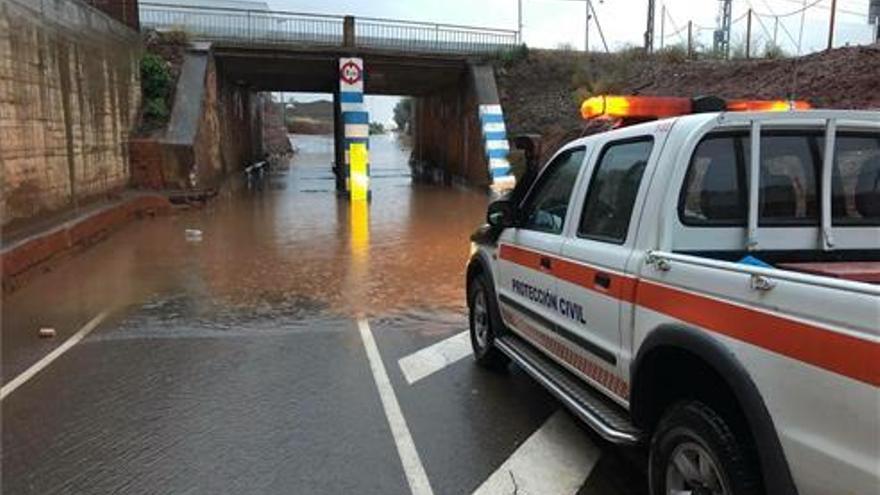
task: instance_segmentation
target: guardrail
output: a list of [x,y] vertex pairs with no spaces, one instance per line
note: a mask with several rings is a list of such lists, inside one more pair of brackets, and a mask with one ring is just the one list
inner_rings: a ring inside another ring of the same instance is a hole
[[196,40],[311,45],[347,46],[421,52],[458,53],[491,53],[515,46],[518,41],[517,31],[445,24],[426,23],[375,18],[355,18],[347,16],[294,13],[292,12],[180,5],[154,2],[140,2],[140,23],[142,29],[173,30],[185,31]]

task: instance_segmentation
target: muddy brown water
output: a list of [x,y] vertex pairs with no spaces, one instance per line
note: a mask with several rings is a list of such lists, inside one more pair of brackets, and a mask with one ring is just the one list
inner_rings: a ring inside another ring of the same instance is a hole
[[[144,317],[172,334],[180,322],[198,322],[213,331],[244,328],[271,329],[279,323],[315,318],[363,315],[401,321],[400,325],[436,320],[463,321],[465,302],[463,276],[469,248],[468,235],[484,219],[487,196],[475,190],[414,183],[410,176],[409,150],[392,135],[371,137],[372,199],[368,207],[356,207],[335,193],[331,169],[332,136],[292,136],[298,151],[287,170],[275,172],[254,187],[232,187],[206,207],[171,216],[134,222],[3,299],[3,369],[5,382],[52,348],[96,314],[109,308],[118,319],[137,312],[137,318],[124,327],[136,332]],[[58,328],[58,338],[47,340],[35,339],[36,331],[45,326]],[[186,229],[201,230],[201,242],[187,241]]]

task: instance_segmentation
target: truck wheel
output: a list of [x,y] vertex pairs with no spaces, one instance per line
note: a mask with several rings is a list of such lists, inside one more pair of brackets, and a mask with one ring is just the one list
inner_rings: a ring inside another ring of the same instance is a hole
[[494,295],[484,275],[480,274],[476,276],[470,285],[468,297],[470,338],[475,358],[478,365],[488,368],[498,369],[508,365],[509,358],[492,345],[503,324],[499,314]]
[[651,495],[691,494],[696,495],[759,495],[763,493],[758,469],[744,442],[738,439],[726,421],[712,409],[698,401],[684,401],[674,405],[664,414],[653,435],[650,447],[649,475]]

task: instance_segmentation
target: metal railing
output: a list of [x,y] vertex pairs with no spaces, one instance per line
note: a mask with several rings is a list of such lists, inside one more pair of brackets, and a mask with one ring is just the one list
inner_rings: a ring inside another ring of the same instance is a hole
[[455,25],[390,20],[386,19],[357,17],[355,24],[355,38],[357,46],[365,47],[423,52],[480,53],[491,53],[514,47],[517,43],[517,31]]
[[466,53],[491,53],[517,45],[517,33],[513,30],[507,30],[372,18],[358,18],[347,25],[345,16],[295,13],[291,12],[179,5],[155,2],[140,2],[140,23],[142,29],[173,30],[185,31],[195,40],[316,45],[349,46],[419,52]]
[[269,43],[297,43],[327,45],[342,45],[344,16],[336,16],[213,7],[205,7],[143,2],[139,4],[141,29],[174,30],[185,31],[195,39],[209,41],[225,41]]

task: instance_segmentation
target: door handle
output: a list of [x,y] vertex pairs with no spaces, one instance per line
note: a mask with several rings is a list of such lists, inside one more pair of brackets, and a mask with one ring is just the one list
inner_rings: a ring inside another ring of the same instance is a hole
[[610,288],[611,282],[611,278],[609,274],[601,272],[597,272],[594,277],[594,281],[595,285],[599,286],[606,289]]
[[541,269],[547,271],[551,271],[552,269],[552,262],[550,258],[548,257],[542,256],[541,258],[540,256],[539,264]]

